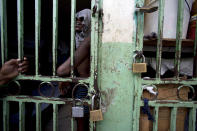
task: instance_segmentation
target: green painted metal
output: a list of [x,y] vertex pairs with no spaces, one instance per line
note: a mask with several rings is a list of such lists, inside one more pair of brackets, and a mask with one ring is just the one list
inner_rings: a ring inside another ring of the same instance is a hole
[[57,49],[58,35],[58,0],[53,0],[53,50],[52,48],[53,52],[52,50],[53,54],[53,76],[57,75],[56,74],[56,70],[57,58]]
[[36,131],[41,131],[42,127],[41,129],[41,110],[40,106],[41,108],[41,103],[36,103]]
[[39,73],[39,55],[40,39],[41,23],[41,1],[39,0],[35,0],[35,69],[36,67],[35,72],[35,74],[38,75]]
[[165,0],[159,0],[159,10],[158,25],[158,33],[157,37],[158,35],[157,46],[157,52],[156,56],[157,54],[156,59],[157,63],[156,64],[156,78],[160,78],[161,72],[161,64],[162,50],[162,46],[163,30],[164,16],[164,12]]
[[24,37],[24,0],[17,0],[17,14],[18,30],[18,58],[22,60],[23,58],[24,53],[23,53]]
[[170,127],[170,131],[176,131],[176,122],[177,108],[175,107],[171,109],[171,118]]
[[19,102],[19,131],[25,131],[25,103],[23,102]]
[[153,122],[153,131],[157,131],[158,129],[158,117],[159,107],[158,106],[154,108],[154,116],[155,122]]
[[75,28],[76,20],[75,16],[76,12],[76,0],[72,0],[72,4],[71,7],[72,5],[71,10],[71,55],[70,53],[71,59],[71,77],[74,77],[74,60],[75,46]]
[[186,1],[182,0],[179,0],[178,5],[177,25],[176,38],[176,47],[175,60],[174,67],[175,67],[174,71],[175,69],[175,75],[177,79],[179,76],[180,66],[181,50],[182,39],[183,21],[184,4],[184,2]]
[[0,7],[1,11],[0,18],[1,22],[0,20],[1,24],[1,61],[2,65],[4,64],[7,58],[7,50],[8,52],[7,43],[7,11],[6,4],[7,6],[6,2],[7,4],[6,0],[0,0]]
[[189,115],[189,131],[195,131],[196,127],[196,108],[192,108],[191,110],[190,108]]
[[2,130],[6,131],[9,131],[9,102],[5,101],[3,101],[3,125],[4,129]]
[[53,131],[58,131],[58,105],[57,104],[53,104]]

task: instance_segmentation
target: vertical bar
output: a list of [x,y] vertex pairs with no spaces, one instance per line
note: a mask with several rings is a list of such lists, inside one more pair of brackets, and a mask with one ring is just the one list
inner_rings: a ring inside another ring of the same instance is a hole
[[7,5],[6,0],[0,0],[0,4],[1,8],[0,9],[1,9],[0,13],[1,11],[0,18],[0,22],[1,26],[0,24],[1,34],[1,61],[2,65],[4,64],[7,58],[7,49],[8,51],[7,44],[7,7],[6,9]]
[[175,107],[173,107],[171,111],[171,118],[170,131],[176,131],[176,122],[177,108]]
[[57,75],[56,74],[56,70],[57,58],[57,49],[58,35],[58,0],[53,0],[53,52],[52,50],[53,54],[53,76]]
[[58,131],[58,105],[57,104],[53,104],[53,131]]
[[71,131],[74,131],[74,118],[72,116],[71,121]]
[[[195,35],[194,48],[194,59],[193,70],[194,68],[193,74],[194,72],[193,76],[196,77],[197,75],[197,26],[196,27]],[[197,20],[196,19],[196,23],[197,25]]]
[[9,102],[4,100],[3,103],[3,131],[9,131]]
[[24,36],[24,1],[22,0],[17,0],[17,14],[18,30],[18,58],[22,60],[23,58],[23,52]]
[[153,123],[153,131],[157,131],[158,129],[158,117],[159,107],[155,107],[154,110],[154,115],[155,121]]
[[41,104],[40,103],[36,103],[36,131],[41,131],[41,108],[40,110]]
[[160,78],[161,70],[161,65],[162,49],[162,45],[163,33],[164,13],[165,0],[159,0],[159,11],[158,26],[158,34],[157,47],[156,62],[157,60],[156,67],[156,78]]
[[196,125],[196,108],[192,108],[191,110],[190,108],[189,115],[189,131],[195,131]]
[[35,0],[35,65],[36,69],[35,72],[36,70],[35,74],[38,75],[39,73],[39,54],[40,38],[40,31],[41,27],[40,29],[41,23],[41,0]]
[[21,102],[19,102],[19,131],[25,131],[25,103]]
[[71,77],[74,77],[74,60],[75,46],[75,26],[76,22],[75,18],[76,10],[76,0],[72,0],[71,7],[71,52],[70,57],[71,55]]
[[180,65],[181,52],[182,36],[183,21],[184,5],[184,0],[179,0],[178,7],[177,23],[176,39],[176,50],[175,57],[175,61],[174,66],[175,64],[174,68],[175,66],[175,77],[177,78],[179,77]]

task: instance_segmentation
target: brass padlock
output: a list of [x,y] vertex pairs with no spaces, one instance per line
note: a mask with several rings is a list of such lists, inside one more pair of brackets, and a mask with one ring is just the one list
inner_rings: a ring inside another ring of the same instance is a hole
[[101,97],[100,99],[99,108],[101,109],[95,110],[94,109],[94,102],[95,94],[92,98],[92,108],[91,106],[92,110],[90,112],[90,120],[94,122],[96,121],[100,121],[103,120],[103,116],[101,108]]
[[141,58],[143,58],[143,62],[141,63],[136,63],[136,59],[137,53],[134,57],[134,61],[132,70],[133,70],[134,73],[143,73],[147,72],[147,64],[145,62],[145,58],[143,54],[142,53]]

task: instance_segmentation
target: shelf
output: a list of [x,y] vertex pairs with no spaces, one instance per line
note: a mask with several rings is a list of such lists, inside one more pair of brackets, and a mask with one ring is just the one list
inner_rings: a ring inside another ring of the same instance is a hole
[[[165,47],[175,47],[176,45],[176,39],[163,39],[162,46]],[[182,47],[193,47],[194,45],[194,40],[190,39],[183,39],[182,42]],[[156,46],[157,44],[157,39],[153,39],[149,40],[144,40],[144,46]]]

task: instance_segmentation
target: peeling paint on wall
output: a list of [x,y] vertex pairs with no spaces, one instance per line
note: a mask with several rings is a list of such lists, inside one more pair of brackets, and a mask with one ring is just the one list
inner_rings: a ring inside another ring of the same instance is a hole
[[103,3],[103,10],[104,14],[103,19],[104,24],[103,35],[102,41],[105,43],[106,42],[124,42],[129,43],[127,42],[132,42],[133,30],[133,19],[134,5],[134,1],[130,0],[126,0],[122,1],[118,0],[104,0]]

